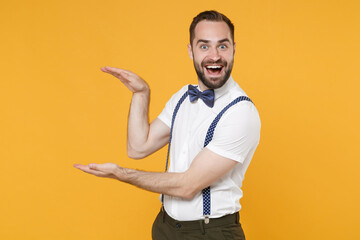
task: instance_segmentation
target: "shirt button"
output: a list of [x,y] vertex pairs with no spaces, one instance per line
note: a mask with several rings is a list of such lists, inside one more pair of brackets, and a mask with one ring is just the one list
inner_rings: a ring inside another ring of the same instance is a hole
[[180,223],[176,223],[176,228],[180,229],[182,226]]

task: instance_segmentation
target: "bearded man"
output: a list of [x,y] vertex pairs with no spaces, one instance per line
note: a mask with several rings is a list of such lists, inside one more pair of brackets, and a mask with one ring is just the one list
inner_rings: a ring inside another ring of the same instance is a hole
[[157,240],[170,239],[245,239],[244,232],[239,221],[240,199],[243,195],[241,188],[244,176],[260,139],[260,121],[257,109],[245,93],[231,77],[235,51],[234,26],[226,16],[216,11],[206,11],[197,15],[193,20],[190,27],[190,42],[188,46],[189,57],[193,60],[198,79],[198,86],[189,85],[185,86],[172,96],[159,116],[149,124],[148,115],[150,90],[148,84],[136,74],[125,70],[106,66],[101,70],[118,78],[133,94],[128,119],[128,157],[136,159],[144,158],[168,144],[168,158],[166,162],[167,171],[163,173],[142,171],[121,167],[113,163],[81,165],[76,163],[74,166],[85,172],[101,177],[115,178],[120,181],[134,185],[143,189],[161,194],[162,207],[153,225],[152,237]]

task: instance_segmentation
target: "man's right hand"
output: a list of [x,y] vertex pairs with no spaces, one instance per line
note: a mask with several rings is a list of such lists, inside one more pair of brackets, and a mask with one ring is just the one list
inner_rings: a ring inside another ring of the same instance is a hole
[[147,83],[141,78],[136,74],[130,71],[122,69],[106,66],[107,67],[102,67],[101,70],[106,73],[108,73],[119,79],[128,89],[134,93],[141,93],[139,92],[148,93],[149,91],[149,87]]

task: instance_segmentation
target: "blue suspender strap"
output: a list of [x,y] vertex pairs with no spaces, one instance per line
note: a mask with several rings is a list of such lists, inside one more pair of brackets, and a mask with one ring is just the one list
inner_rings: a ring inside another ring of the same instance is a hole
[[[171,143],[172,137],[172,133],[175,119],[178,111],[181,105],[184,101],[188,95],[188,94],[187,90],[179,100],[175,108],[172,116],[171,127],[169,141],[167,154],[167,158],[166,163],[165,172],[167,172],[169,157]],[[164,203],[164,194],[162,194],[161,199],[162,203]]]
[[[209,144],[213,137],[214,132],[217,125],[220,119],[227,110],[232,106],[239,102],[244,100],[252,102],[249,97],[243,96],[242,96],[237,98],[227,105],[215,118],[208,129],[205,140],[204,144],[204,148]],[[205,217],[205,224],[209,223],[209,217],[211,213],[211,205],[210,190],[210,186],[202,190],[203,200],[203,214]]]
[[181,98],[179,100],[175,108],[173,113],[171,125],[171,129],[170,134],[168,147],[167,158],[165,172],[167,171],[168,166],[168,162],[169,158],[170,148],[172,137],[172,133],[175,119],[178,111],[181,105],[184,101],[188,95],[188,92],[185,92]]

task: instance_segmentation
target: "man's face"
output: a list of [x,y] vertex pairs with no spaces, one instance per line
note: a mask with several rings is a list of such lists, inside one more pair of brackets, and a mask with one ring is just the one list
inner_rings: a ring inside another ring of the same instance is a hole
[[202,82],[199,82],[200,88],[203,90],[207,88],[212,89],[219,88],[224,85],[230,76],[232,69],[235,49],[235,45],[232,40],[231,36],[230,29],[225,22],[216,22],[204,20],[198,23],[194,31],[194,37],[192,45],[188,45],[189,54],[191,59],[193,59],[194,66],[199,79]]

